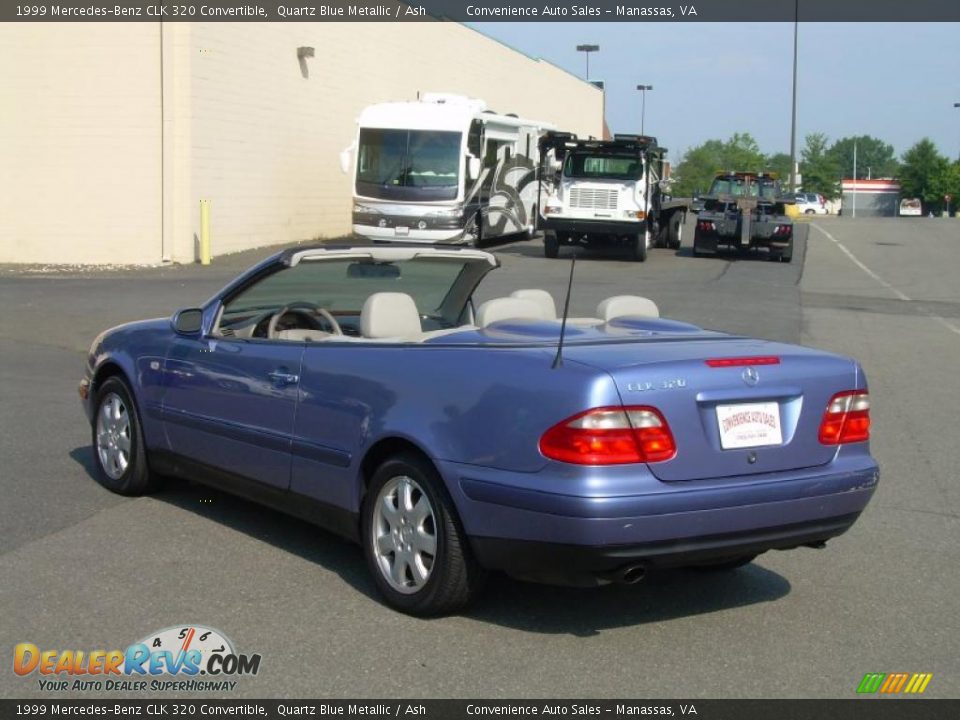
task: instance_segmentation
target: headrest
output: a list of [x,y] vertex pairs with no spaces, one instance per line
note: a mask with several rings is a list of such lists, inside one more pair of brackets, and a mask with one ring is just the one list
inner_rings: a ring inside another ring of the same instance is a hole
[[597,314],[605,323],[615,318],[626,316],[638,316],[659,318],[659,310],[654,302],[644,297],[628,295],[621,295],[608,298],[598,305]]
[[408,294],[395,292],[379,292],[368,296],[361,310],[361,334],[367,338],[391,338],[416,339],[422,332],[419,313],[412,297]]
[[556,308],[553,297],[547,291],[540,289],[520,289],[511,293],[510,297],[528,300],[535,302],[540,306],[543,314],[543,319],[556,319],[557,315]]
[[480,306],[477,312],[476,324],[482,329],[494,323],[506,320],[519,319],[540,320],[544,319],[541,306],[531,300],[512,297],[498,298],[487,301]]

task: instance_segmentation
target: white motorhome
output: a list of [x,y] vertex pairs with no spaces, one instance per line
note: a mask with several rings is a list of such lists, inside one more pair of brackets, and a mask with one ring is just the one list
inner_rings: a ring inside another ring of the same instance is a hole
[[354,144],[341,155],[341,167],[348,173],[354,154],[353,233],[373,240],[476,245],[501,236],[519,233],[533,234],[537,227],[538,171],[538,139],[551,125],[492,112],[483,101],[457,95],[432,93],[423,95],[418,101],[382,103],[364,108],[358,120],[358,131]]

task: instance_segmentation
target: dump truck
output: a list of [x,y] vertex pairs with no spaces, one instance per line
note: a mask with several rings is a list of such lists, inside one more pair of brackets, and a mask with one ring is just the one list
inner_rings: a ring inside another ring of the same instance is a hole
[[[679,248],[688,204],[686,200],[674,200],[669,195],[669,164],[665,158],[667,150],[659,146],[655,137],[639,135],[615,135],[613,140],[583,140],[559,134],[545,137],[541,155],[554,163],[549,194],[542,206],[545,257],[555,258],[563,245],[613,245],[625,249],[633,260],[645,261],[650,247]],[[543,175],[551,177],[549,170]]]
[[789,263],[792,259],[794,223],[786,208],[795,201],[792,197],[784,196],[777,175],[770,173],[735,172],[722,172],[716,174],[708,193],[700,198],[702,204],[695,227],[693,245],[693,256],[716,255],[722,246],[740,252],[765,249],[770,259]]

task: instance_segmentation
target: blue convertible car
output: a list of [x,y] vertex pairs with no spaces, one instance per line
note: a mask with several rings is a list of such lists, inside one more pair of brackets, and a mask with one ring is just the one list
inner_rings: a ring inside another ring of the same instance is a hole
[[553,298],[543,290],[523,289],[474,307],[472,293],[499,260],[484,251],[453,248],[331,245],[282,251],[238,278],[200,308],[180,310],[171,318],[132,323],[104,332],[92,345],[80,393],[90,419],[99,480],[112,491],[132,495],[150,492],[164,474],[185,476],[293,513],[360,542],[376,584],[390,606],[422,616],[453,611],[474,596],[487,569],[543,582],[577,584],[635,582],[650,568],[673,566],[737,567],[766,550],[819,545],[849,529],[876,489],[879,470],[869,451],[869,398],[864,373],[855,361],[811,349],[723,334],[660,318],[654,302],[635,296],[614,296],[599,304],[595,317],[559,319]]

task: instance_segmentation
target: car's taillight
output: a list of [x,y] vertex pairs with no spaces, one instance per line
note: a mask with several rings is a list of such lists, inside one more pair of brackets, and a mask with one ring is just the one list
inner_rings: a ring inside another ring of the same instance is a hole
[[868,441],[870,433],[869,394],[865,389],[837,393],[831,398],[821,423],[819,433],[819,439],[822,444],[833,445]]
[[713,232],[715,229],[715,225],[712,221],[706,220],[700,220],[697,224],[697,229],[707,232]]
[[779,356],[750,356],[748,357],[714,358],[705,360],[706,365],[712,368],[739,367],[744,366],[767,365],[777,365],[781,362]]
[[645,406],[595,408],[568,418],[547,430],[540,439],[539,447],[542,454],[551,459],[579,465],[608,465],[667,461],[676,455],[676,444],[666,421],[657,409]]

